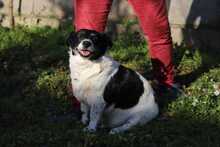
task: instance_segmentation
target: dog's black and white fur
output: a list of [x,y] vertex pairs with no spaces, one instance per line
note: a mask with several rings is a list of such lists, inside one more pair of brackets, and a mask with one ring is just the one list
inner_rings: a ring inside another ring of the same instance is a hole
[[74,96],[81,102],[81,111],[83,112],[82,119],[82,124],[89,124],[84,130],[91,131],[96,131],[97,127],[101,121],[105,120],[105,125],[111,128],[110,133],[116,133],[125,131],[138,124],[144,124],[154,118],[158,113],[158,105],[156,104],[152,89],[148,82],[138,73],[121,65],[116,61],[111,58],[104,55],[106,50],[112,46],[111,40],[103,33],[99,33],[91,30],[82,29],[76,33],[72,32],[67,40],[67,42],[70,48],[69,55],[69,65],[71,73],[71,78]]

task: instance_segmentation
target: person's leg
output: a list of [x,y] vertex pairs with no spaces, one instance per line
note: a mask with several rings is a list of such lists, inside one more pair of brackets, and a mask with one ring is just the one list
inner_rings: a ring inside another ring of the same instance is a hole
[[[75,32],[81,29],[86,29],[95,30],[99,32],[103,32],[105,29],[106,24],[109,12],[112,4],[112,0],[73,0],[74,19]],[[73,107],[78,108],[80,107],[80,104],[74,97],[73,102]]]
[[149,45],[149,51],[152,62],[154,73],[154,75],[158,81],[162,84],[172,85],[174,82],[174,67],[172,61],[172,39],[171,37],[169,25],[167,13],[166,9],[165,0],[129,0],[130,5],[131,4],[135,11],[140,21],[141,26],[145,35],[148,39]]
[[81,29],[88,29],[95,30],[99,32],[103,32],[105,28],[109,12],[112,4],[112,0],[73,0],[74,10],[74,23],[76,31],[80,30]]

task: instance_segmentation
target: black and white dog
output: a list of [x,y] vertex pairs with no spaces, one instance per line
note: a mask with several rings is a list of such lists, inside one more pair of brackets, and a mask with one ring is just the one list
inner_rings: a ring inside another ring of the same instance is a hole
[[82,119],[82,123],[89,125],[84,129],[91,132],[97,131],[96,130],[101,121],[105,120],[105,125],[111,128],[110,133],[116,133],[125,131],[138,124],[144,124],[154,118],[158,113],[158,105],[156,104],[152,89],[148,82],[138,73],[121,65],[116,61],[111,58],[104,55],[107,49],[111,47],[112,43],[106,34],[90,30],[83,29],[75,33],[73,31],[67,40],[67,42],[70,48],[69,55],[69,65],[71,73],[71,79],[74,96],[81,102]]

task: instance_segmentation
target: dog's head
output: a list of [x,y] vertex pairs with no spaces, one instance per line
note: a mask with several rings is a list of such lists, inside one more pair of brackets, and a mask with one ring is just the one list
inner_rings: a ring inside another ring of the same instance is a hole
[[72,54],[80,55],[82,57],[91,60],[95,60],[104,55],[107,49],[110,48],[111,48],[112,44],[111,40],[106,34],[97,32],[93,30],[82,29],[77,32],[72,32],[69,36],[67,40],[67,44],[70,48],[72,50]]

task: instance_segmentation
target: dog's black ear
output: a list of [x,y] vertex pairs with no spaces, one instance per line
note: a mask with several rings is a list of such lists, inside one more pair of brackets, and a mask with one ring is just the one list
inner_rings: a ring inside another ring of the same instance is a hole
[[75,32],[71,32],[69,36],[66,41],[67,46],[74,48],[74,47],[77,42],[77,33]]
[[108,49],[112,47],[113,46],[112,39],[105,33],[100,34],[102,35],[103,41]]

